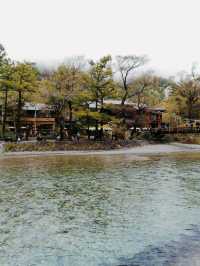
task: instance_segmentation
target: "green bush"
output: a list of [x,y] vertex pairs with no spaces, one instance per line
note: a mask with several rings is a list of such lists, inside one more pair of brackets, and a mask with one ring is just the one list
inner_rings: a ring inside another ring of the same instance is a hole
[[4,146],[4,151],[7,152],[14,151],[16,147],[16,144],[12,143],[6,143]]
[[142,133],[142,138],[148,141],[152,141],[164,143],[168,143],[174,141],[174,137],[171,135],[169,135],[163,134],[158,131],[159,132],[146,132]]
[[142,133],[141,136],[142,138],[149,141],[153,140],[153,136],[152,136],[151,132],[147,132],[149,131]]
[[12,152],[29,151],[50,151],[55,150],[55,145],[54,143],[46,142],[46,143],[42,144],[44,143],[6,143],[4,146],[4,151],[7,152]]
[[[9,141],[15,141],[16,140],[16,136],[14,132],[6,132],[4,139],[4,140]],[[3,139],[2,132],[0,134],[0,139]]]

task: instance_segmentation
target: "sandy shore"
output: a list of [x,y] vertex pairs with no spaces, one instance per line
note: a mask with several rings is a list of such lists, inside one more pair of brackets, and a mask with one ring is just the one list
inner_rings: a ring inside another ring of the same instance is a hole
[[5,153],[1,152],[1,156],[4,157],[22,156],[20,157],[29,156],[50,156],[63,155],[67,156],[76,155],[114,155],[121,154],[142,155],[151,155],[171,153],[188,152],[200,152],[200,145],[188,144],[174,143],[170,143],[172,144],[159,144],[147,145],[131,148],[126,148],[110,150],[86,151],[50,151],[52,152],[46,151],[40,151],[42,152],[35,151],[29,152],[31,151],[25,152],[7,152]]

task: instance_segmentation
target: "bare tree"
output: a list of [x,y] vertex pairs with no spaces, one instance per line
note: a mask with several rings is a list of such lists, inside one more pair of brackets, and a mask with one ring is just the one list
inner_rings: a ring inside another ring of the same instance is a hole
[[122,96],[121,105],[123,106],[125,103],[127,99],[131,97],[129,94],[130,94],[130,75],[133,74],[134,71],[145,64],[148,60],[146,56],[139,56],[133,55],[130,55],[126,56],[117,56],[116,58],[117,68],[120,74],[121,82]]
[[6,52],[2,44],[0,42],[0,67],[1,65],[4,61],[6,56]]
[[129,86],[130,86],[129,98],[132,98],[137,104],[138,111],[141,108],[143,108],[145,104],[152,105],[152,103],[159,102],[163,100],[165,96],[165,89],[169,86],[170,82],[169,80],[162,78],[151,73],[144,73],[136,78]]
[[65,65],[71,68],[76,69],[80,71],[84,71],[84,70],[89,68],[89,65],[88,60],[86,60],[84,56],[71,56],[73,57],[68,57],[63,61],[63,65]]

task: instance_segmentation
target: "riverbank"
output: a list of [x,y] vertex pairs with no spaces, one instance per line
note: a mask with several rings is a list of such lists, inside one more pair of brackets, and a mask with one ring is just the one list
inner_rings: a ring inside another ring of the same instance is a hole
[[75,151],[94,151],[103,150],[103,151],[119,149],[126,148],[131,148],[145,145],[150,143],[148,141],[140,140],[115,140],[95,141],[81,140],[80,142],[64,141],[44,141],[39,142],[35,141],[26,141],[18,143],[4,143],[3,146],[3,152],[52,152]]
[[200,145],[192,144],[172,143],[170,144],[146,144],[141,146],[137,146],[130,148],[124,148],[109,150],[77,150],[49,151],[26,151],[8,152],[4,152],[2,153],[2,157],[8,157],[19,156],[23,157],[30,156],[50,156],[63,155],[67,156],[76,155],[110,155],[125,154],[129,154],[137,156],[148,155],[154,155],[170,153],[191,152],[200,152]]
[[0,142],[0,153],[21,152],[30,152],[36,153],[40,152],[59,153],[75,151],[76,152],[82,152],[82,151],[86,152],[93,151],[91,152],[100,151],[105,151],[125,149],[130,149],[138,147],[142,147],[150,145],[161,145],[165,144],[165,146],[170,144],[176,143],[176,147],[178,145],[182,147],[187,147],[183,145],[186,144],[191,144],[188,147],[194,147],[194,145],[200,145],[200,136],[193,134],[178,134],[171,136],[164,136],[164,138],[159,139],[152,136],[144,137],[139,136],[135,136],[133,140],[112,140],[108,139],[101,141],[96,141],[92,140],[82,139],[78,142],[68,140],[62,141],[49,140],[39,141],[34,140],[32,141],[21,141],[20,143],[12,142]]

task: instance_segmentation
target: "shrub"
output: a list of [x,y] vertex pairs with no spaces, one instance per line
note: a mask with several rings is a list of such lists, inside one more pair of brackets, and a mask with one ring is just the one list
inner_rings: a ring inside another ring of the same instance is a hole
[[4,151],[7,152],[11,152],[28,151],[50,151],[55,150],[55,144],[50,142],[45,142],[47,143],[6,143],[4,146]]

